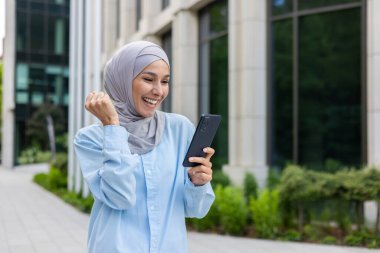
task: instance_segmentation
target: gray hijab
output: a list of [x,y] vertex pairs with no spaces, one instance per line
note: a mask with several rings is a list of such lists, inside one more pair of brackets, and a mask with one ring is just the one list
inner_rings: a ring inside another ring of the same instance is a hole
[[165,121],[165,113],[156,110],[154,116],[145,118],[136,112],[132,91],[132,82],[140,73],[143,69],[155,61],[159,60],[163,60],[169,65],[168,57],[161,47],[153,43],[146,41],[137,41],[124,45],[107,63],[104,70],[104,80],[105,90],[112,100],[119,116],[120,125],[126,128],[129,133],[129,137],[128,142],[130,149],[133,154],[146,154],[159,144],[164,131]]

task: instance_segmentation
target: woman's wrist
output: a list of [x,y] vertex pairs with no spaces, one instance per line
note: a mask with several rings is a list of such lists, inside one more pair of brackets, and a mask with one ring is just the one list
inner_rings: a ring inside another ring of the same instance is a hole
[[102,122],[103,126],[110,125],[120,125],[119,120],[117,119],[106,119],[108,120],[103,120]]

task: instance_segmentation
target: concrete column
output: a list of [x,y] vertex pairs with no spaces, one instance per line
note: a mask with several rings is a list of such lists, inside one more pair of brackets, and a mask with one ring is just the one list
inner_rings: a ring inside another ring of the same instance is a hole
[[135,31],[135,28],[134,23],[136,18],[135,5],[135,1],[133,0],[121,0],[120,3],[120,7],[121,11],[120,16],[120,37],[118,43],[118,47],[120,47],[127,43],[129,38],[132,36]]
[[5,15],[6,21],[4,46],[3,59],[3,80],[2,123],[2,147],[1,154],[2,166],[8,169],[12,169],[14,165],[14,149],[15,145],[14,141],[15,137],[15,118],[14,114],[15,106],[14,96],[15,86],[15,60],[16,32],[16,10],[15,1],[11,0],[7,0],[5,8],[6,10]]
[[142,0],[142,18],[140,24],[140,30],[145,34],[150,34],[152,33],[151,28],[155,26],[154,25],[156,21],[155,19],[161,11],[161,1],[153,0]]
[[229,164],[222,168],[230,177],[234,184],[242,184],[246,171],[253,173],[257,179],[260,186],[264,186],[267,175],[268,168],[266,158],[266,137],[267,131],[266,122],[267,118],[266,113],[266,47],[267,43],[266,38],[266,0],[260,0],[252,1],[248,0],[243,0],[239,1],[229,1]]
[[379,101],[380,93],[380,41],[380,1],[368,0],[367,3],[367,99],[367,112],[368,134],[367,138],[368,144],[368,164],[380,166],[380,131],[379,133],[380,125],[380,99]]
[[103,48],[105,54],[103,58],[108,59],[113,55],[114,52],[117,47],[117,20],[117,0],[103,0],[103,7],[102,14],[104,18],[103,21],[103,28],[104,36],[102,37],[104,45]]
[[[73,143],[74,136],[79,129],[85,126],[92,124],[97,121],[95,117],[89,114],[84,108],[84,104],[85,98],[90,91],[94,90],[98,91],[102,89],[101,84],[101,25],[101,0],[88,0],[84,1],[71,1],[70,30],[70,93],[69,116],[69,143]],[[74,152],[73,146],[69,144],[69,152],[68,185],[69,190],[78,192],[82,192],[85,197],[89,192],[87,186],[83,180],[79,165]]]
[[172,26],[173,46],[172,58],[173,72],[173,80],[171,89],[172,95],[172,100],[173,112],[182,114],[188,117],[192,122],[196,123],[198,119],[197,103],[198,99],[198,20],[197,14],[187,10],[181,10],[175,14]]
[[[367,139],[368,165],[380,166],[380,104],[380,48],[380,1],[374,0],[367,0],[367,120],[368,128]],[[372,225],[375,223],[376,215],[376,202],[365,202],[365,214],[367,222]]]

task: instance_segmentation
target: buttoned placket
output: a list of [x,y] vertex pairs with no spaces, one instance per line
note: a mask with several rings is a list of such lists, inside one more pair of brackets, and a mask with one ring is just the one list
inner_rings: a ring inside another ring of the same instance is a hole
[[159,234],[159,227],[160,223],[159,214],[159,207],[157,202],[158,189],[157,180],[154,176],[156,171],[154,165],[153,161],[154,161],[153,157],[152,152],[142,155],[142,160],[146,182],[147,194],[147,206],[148,216],[150,231],[150,253],[154,253],[158,252]]

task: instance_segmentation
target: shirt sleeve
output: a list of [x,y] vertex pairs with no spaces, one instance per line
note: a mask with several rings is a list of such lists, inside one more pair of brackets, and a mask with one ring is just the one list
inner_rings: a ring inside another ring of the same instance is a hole
[[[206,216],[214,201],[215,197],[212,187],[210,183],[200,186],[195,186],[191,181],[188,174],[187,169],[184,168],[185,176],[184,174],[185,180],[185,187],[184,191],[185,199],[185,213],[186,217],[202,218]],[[187,144],[185,145],[188,147],[191,141],[193,135],[195,131],[195,128],[189,120],[188,127],[188,133],[186,139]]]
[[215,196],[212,188],[210,182],[209,182],[204,185],[200,186],[196,186],[191,182],[189,178],[186,169],[185,191],[185,213],[186,217],[202,218],[206,216],[215,198]]
[[113,125],[103,126],[101,134],[103,138],[99,138],[95,132],[87,131],[79,131],[74,140],[74,145],[76,153],[84,178],[88,184],[91,191],[94,197],[114,209],[121,210],[126,210],[135,205],[136,199],[136,180],[134,175],[134,171],[139,165],[139,159],[138,155],[132,155],[129,149],[128,142],[128,133],[124,127]]

